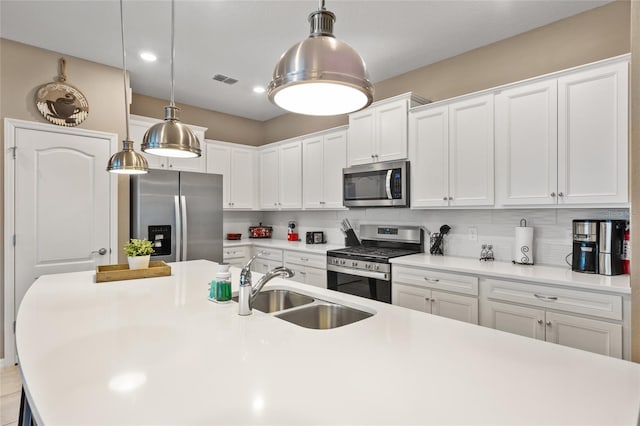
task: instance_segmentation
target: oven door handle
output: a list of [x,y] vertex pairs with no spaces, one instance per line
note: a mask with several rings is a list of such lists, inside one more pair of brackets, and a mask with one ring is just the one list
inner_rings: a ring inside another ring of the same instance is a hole
[[387,197],[389,200],[393,199],[393,197],[391,191],[391,180],[393,169],[389,169],[387,172],[386,179],[386,191]]
[[341,273],[369,278],[372,278],[384,281],[389,281],[389,274],[385,272],[380,272],[361,270],[360,269],[356,270],[349,268],[333,265],[327,265],[327,270],[329,271]]

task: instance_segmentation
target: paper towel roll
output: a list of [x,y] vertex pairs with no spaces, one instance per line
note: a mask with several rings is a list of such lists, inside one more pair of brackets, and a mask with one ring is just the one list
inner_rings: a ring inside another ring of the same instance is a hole
[[521,227],[515,227],[515,241],[513,257],[513,262],[521,264],[533,264],[533,227],[519,226]]

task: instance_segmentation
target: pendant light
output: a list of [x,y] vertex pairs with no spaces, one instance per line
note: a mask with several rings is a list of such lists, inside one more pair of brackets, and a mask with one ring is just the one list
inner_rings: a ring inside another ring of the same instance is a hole
[[268,96],[271,101],[283,109],[296,113],[322,116],[344,114],[362,109],[370,105],[373,99],[373,86],[369,80],[364,61],[352,47],[345,43],[336,39],[333,33],[333,25],[335,21],[335,14],[325,9],[325,0],[320,0],[319,9],[309,15],[311,31],[309,38],[296,44],[284,53],[275,67],[272,80],[268,88]]
[[180,109],[176,107],[174,97],[174,88],[175,84],[174,69],[175,47],[175,1],[171,0],[171,82],[170,105],[165,107],[165,121],[154,125],[148,129],[143,138],[142,151],[152,154],[169,157],[190,158],[200,157],[201,153],[200,144],[197,138],[188,126],[180,122],[178,117]]
[[123,174],[143,174],[148,172],[148,164],[145,158],[140,154],[134,151],[133,147],[133,143],[130,139],[129,128],[129,117],[128,106],[129,108],[127,81],[126,68],[126,59],[125,38],[124,27],[123,0],[120,0],[120,11],[123,69],[123,83],[124,89],[125,111],[126,137],[123,143],[123,150],[114,154],[110,159],[107,166],[107,171],[112,173]]

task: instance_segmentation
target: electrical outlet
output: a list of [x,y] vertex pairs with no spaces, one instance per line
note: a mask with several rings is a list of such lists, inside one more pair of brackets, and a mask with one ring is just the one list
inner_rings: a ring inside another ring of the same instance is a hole
[[476,227],[468,227],[468,239],[471,241],[477,241],[478,238],[477,229]]

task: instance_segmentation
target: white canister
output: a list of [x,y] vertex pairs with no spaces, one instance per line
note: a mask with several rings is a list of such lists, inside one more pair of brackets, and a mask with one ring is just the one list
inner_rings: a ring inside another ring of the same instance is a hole
[[519,227],[515,227],[515,239],[513,257],[513,262],[519,264],[526,264],[531,265],[534,263],[533,256],[533,227],[526,227],[526,219],[521,219]]

